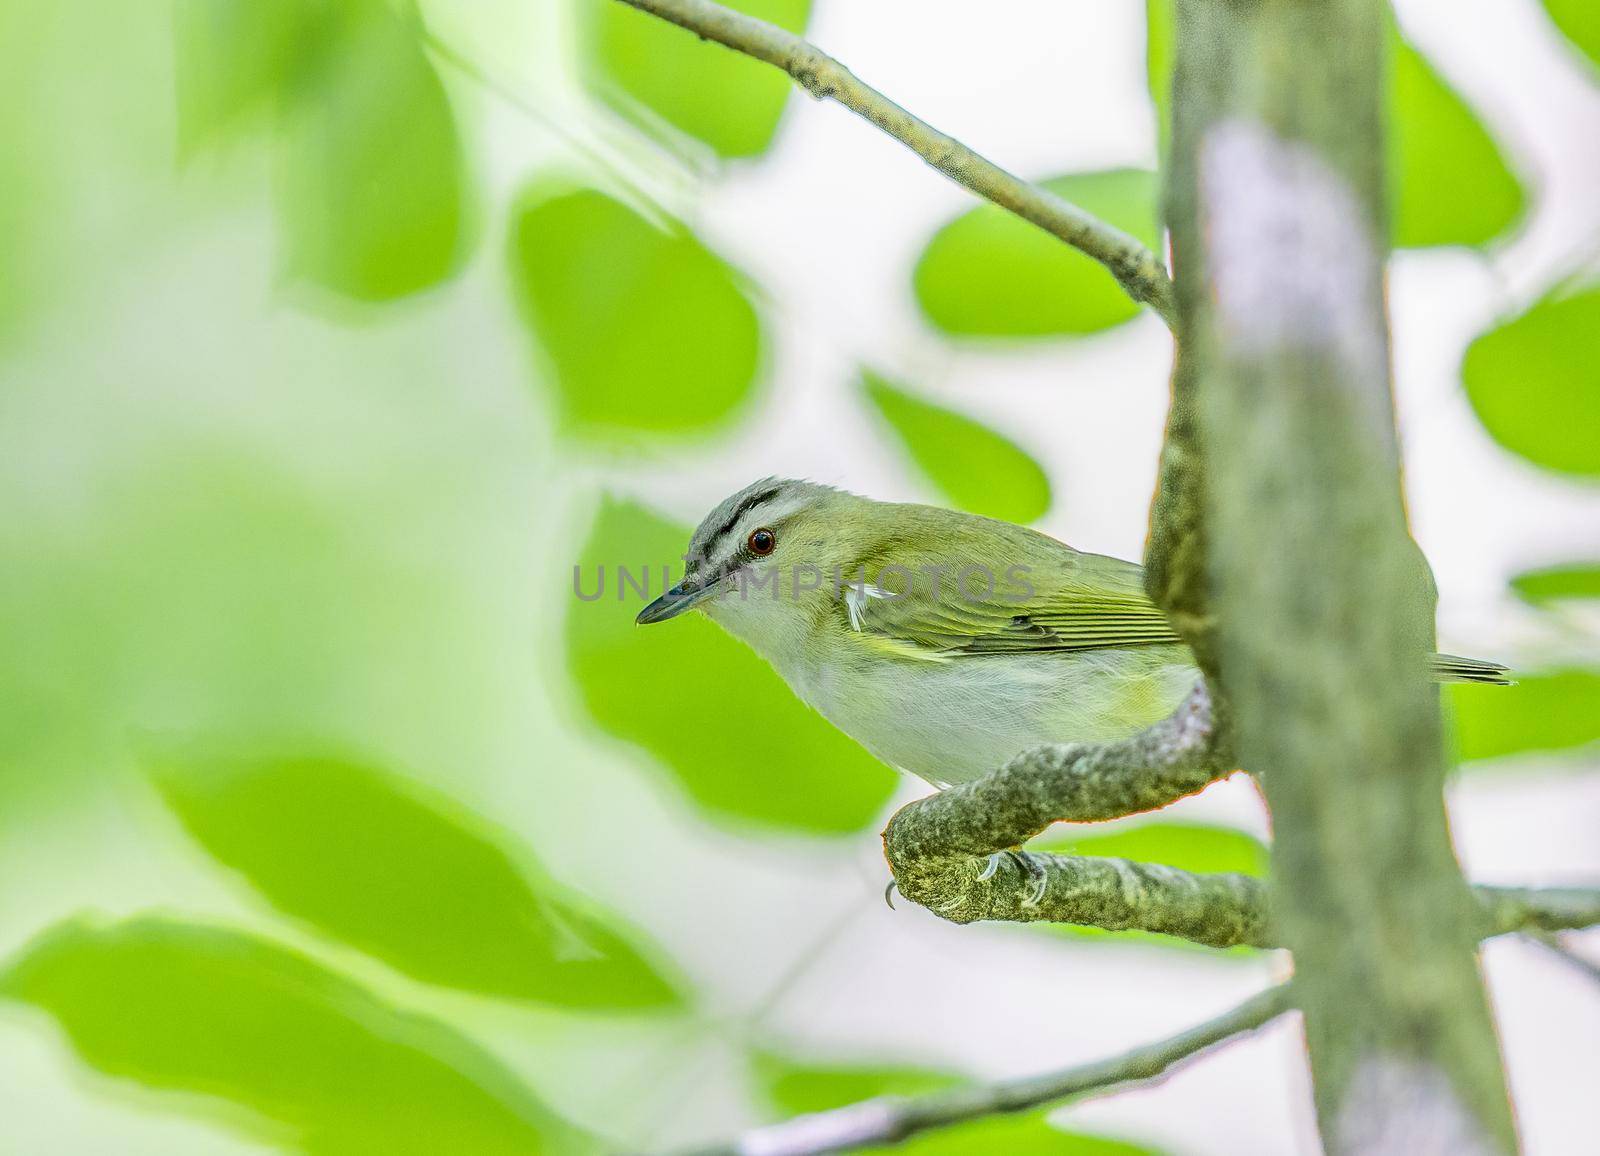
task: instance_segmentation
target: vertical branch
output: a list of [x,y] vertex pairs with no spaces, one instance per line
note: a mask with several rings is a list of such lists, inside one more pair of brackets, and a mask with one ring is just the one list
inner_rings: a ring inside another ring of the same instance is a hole
[[1324,1139],[1329,1152],[1484,1152],[1515,1146],[1498,1053],[1476,962],[1470,896],[1453,856],[1444,812],[1438,702],[1424,665],[1432,647],[1433,595],[1426,568],[1408,535],[1399,485],[1384,297],[1384,5],[1380,0],[1179,0],[1170,203],[1179,306],[1180,384],[1193,413],[1176,413],[1204,467],[1188,517],[1205,525],[1203,598],[1161,570],[1151,580],[1168,602],[1212,611],[1190,624],[1229,716],[1236,753],[1262,780],[1275,824],[1273,913],[1294,955]]

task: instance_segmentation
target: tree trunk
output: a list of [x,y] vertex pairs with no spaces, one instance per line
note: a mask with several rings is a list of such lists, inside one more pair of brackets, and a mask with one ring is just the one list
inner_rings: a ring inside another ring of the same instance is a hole
[[1478,969],[1472,902],[1452,852],[1445,813],[1438,697],[1425,662],[1433,647],[1433,592],[1426,566],[1408,535],[1400,490],[1384,295],[1386,244],[1384,103],[1388,7],[1382,0],[1179,0],[1169,211],[1179,303],[1179,370],[1193,386],[1189,435],[1205,470],[1195,504],[1205,528],[1205,597],[1177,599],[1205,609],[1184,623],[1226,702],[1240,762],[1260,777],[1274,819],[1274,911],[1294,956],[1324,1142],[1330,1152],[1493,1152],[1516,1146],[1495,1037]]

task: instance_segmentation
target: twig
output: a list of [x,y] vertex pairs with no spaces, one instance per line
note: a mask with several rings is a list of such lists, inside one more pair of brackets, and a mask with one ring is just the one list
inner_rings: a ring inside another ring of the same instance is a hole
[[1034,224],[1105,266],[1131,297],[1152,307],[1172,327],[1176,316],[1172,284],[1160,259],[1138,240],[1041,187],[1017,177],[912,114],[857,78],[842,64],[807,41],[779,27],[706,0],[618,0],[705,38],[781,69],[817,99],[832,99],[886,132],[957,183],[998,206]]
[[1580,929],[1600,923],[1600,888],[1516,888],[1479,885],[1472,889],[1485,909],[1488,926],[1485,935],[1496,935],[1514,932],[1551,932]]
[[810,1156],[902,1141],[919,1133],[995,1114],[1025,1111],[1071,1097],[1157,1080],[1201,1053],[1237,1035],[1259,1028],[1291,1007],[1290,987],[1286,983],[1259,994],[1223,1014],[1168,1038],[1113,1057],[1035,1077],[962,1088],[911,1098],[886,1097],[793,1119],[746,1133],[729,1145],[706,1150],[701,1156]]
[[1565,944],[1554,933],[1541,931],[1531,931],[1524,933],[1527,937],[1545,948],[1571,966],[1595,981],[1600,983],[1600,964],[1578,953]]

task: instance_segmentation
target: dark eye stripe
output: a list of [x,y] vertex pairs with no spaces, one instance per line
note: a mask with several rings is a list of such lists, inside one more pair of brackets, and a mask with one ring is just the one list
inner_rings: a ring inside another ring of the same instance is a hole
[[733,510],[723,525],[707,538],[705,552],[708,557],[715,554],[714,548],[725,535],[729,533],[746,512],[775,497],[782,491],[776,486],[746,496]]

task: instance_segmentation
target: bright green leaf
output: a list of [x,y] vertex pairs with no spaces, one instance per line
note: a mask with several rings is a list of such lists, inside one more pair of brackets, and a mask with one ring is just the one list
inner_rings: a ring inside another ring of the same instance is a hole
[[[966,212],[937,231],[923,251],[914,270],[914,291],[922,311],[935,326],[950,334],[966,337],[1032,337],[1096,333],[1134,318],[1141,310],[1104,267],[1029,223],[987,203]],[[1154,248],[1159,246],[1157,177],[1152,171],[1123,169],[1058,177],[1044,182],[1046,187],[1090,213],[1122,229]]]
[[1468,105],[1447,84],[1420,53],[1396,34],[1392,39],[1391,105],[1389,148],[1393,244],[1400,248],[1485,244],[1508,230],[1522,215],[1525,194],[1498,147]]
[[1237,873],[1263,878],[1267,872],[1269,852],[1261,842],[1247,833],[1233,829],[1199,824],[1168,822],[1148,822],[1101,834],[1073,834],[1067,837],[1042,839],[1029,846],[1042,850],[1058,850],[1077,855],[1124,858],[1136,861],[1157,863],[1196,873]]
[[253,117],[270,113],[281,101],[288,100],[308,75],[307,54],[323,47],[333,26],[327,6],[317,0],[176,0],[174,45],[180,153],[187,155],[215,141]]
[[1568,599],[1600,599],[1600,563],[1553,566],[1529,571],[1512,577],[1510,587],[1526,602],[1537,604]]
[[[769,65],[705,41],[658,18],[609,0],[585,0],[585,65],[590,82],[603,97],[624,113],[649,126],[650,113],[730,158],[757,156],[769,146],[793,84],[789,78]],[[736,0],[728,6],[800,34],[804,29],[810,14],[811,0]]]
[[[894,774],[800,701],[764,660],[697,612],[645,628],[633,625],[636,612],[674,579],[691,532],[629,502],[606,500],[581,554],[566,625],[569,666],[585,708],[602,728],[651,752],[701,806],[715,815],[799,832],[852,833],[876,819],[894,787]],[[633,583],[645,583],[645,593],[623,580],[623,567]]]
[[40,1007],[58,1022],[80,1057],[97,1071],[155,1089],[188,1094],[173,1101],[176,1108],[193,1110],[195,1095],[217,1098],[257,1113],[274,1138],[312,1156],[432,1156],[444,1152],[515,1156],[574,1149],[579,1140],[490,1055],[442,1023],[397,1009],[310,959],[266,940],[233,931],[148,916],[115,923],[77,919],[59,925],[32,943],[0,977],[0,995]]
[[1039,465],[1013,442],[971,418],[943,408],[902,390],[875,374],[864,371],[861,381],[865,394],[889,424],[914,462],[953,505],[974,513],[1019,523],[1035,521],[1049,508],[1051,498],[1049,480]]
[[290,274],[363,303],[389,301],[434,286],[457,271],[464,243],[464,153],[445,90],[414,32],[383,0],[348,0],[340,10],[340,26],[314,89],[286,113],[283,129],[279,209]]
[[1584,53],[1592,64],[1600,68],[1600,5],[1593,0],[1543,0],[1544,6],[1552,21],[1570,42]]
[[[751,1058],[753,1075],[768,1101],[784,1117],[830,1110],[880,1096],[914,1096],[944,1090],[963,1081],[953,1074],[913,1067],[842,1066],[826,1067],[798,1063],[771,1052],[757,1052]],[[1047,1124],[1044,1111],[1011,1116],[986,1117],[975,1122],[926,1132],[891,1148],[869,1148],[862,1151],[908,1153],[912,1156],[975,1156],[1005,1153],[1032,1156],[1149,1156],[1154,1150],[1122,1141],[1062,1131]]]
[[[1506,232],[1522,216],[1525,192],[1500,150],[1473,111],[1413,46],[1391,25],[1389,51],[1392,63],[1389,109],[1388,168],[1391,187],[1392,244],[1400,248],[1483,245]],[[1170,95],[1173,65],[1173,0],[1147,0],[1147,78],[1164,143],[1170,130]],[[1582,5],[1591,0],[1571,0]]]
[[814,1113],[881,1096],[913,1096],[941,1090],[960,1083],[962,1078],[953,1073],[918,1068],[859,1065],[821,1066],[800,1063],[772,1051],[757,1051],[751,1055],[752,1072],[766,1099],[785,1116]]
[[425,982],[573,1008],[645,1008],[672,1004],[678,997],[672,986],[652,969],[612,918],[569,900],[545,881],[534,885],[505,848],[506,838],[460,808],[422,788],[359,763],[328,757],[166,758],[154,765],[151,777],[186,828],[219,861],[238,872],[280,910]]
[[1573,669],[1518,676],[1516,684],[1510,687],[1455,683],[1446,687],[1454,723],[1456,755],[1462,761],[1485,760],[1531,752],[1568,750],[1600,741],[1600,672]]
[[515,214],[511,232],[511,266],[522,313],[548,357],[561,420],[568,430],[593,439],[644,433],[697,433],[724,423],[752,394],[761,362],[761,331],[757,314],[735,271],[677,222],[660,229],[623,204],[599,192],[587,189],[548,197],[530,196]]
[[1600,286],[1569,296],[1544,298],[1525,312],[1477,338],[1467,350],[1461,372],[1468,398],[1490,435],[1506,448],[1547,469],[1600,478],[1600,344]]

